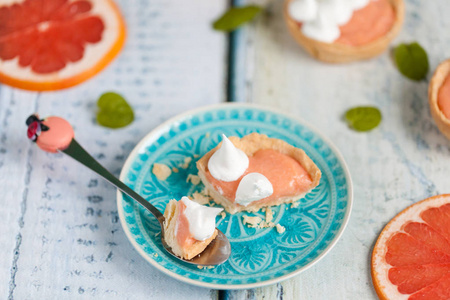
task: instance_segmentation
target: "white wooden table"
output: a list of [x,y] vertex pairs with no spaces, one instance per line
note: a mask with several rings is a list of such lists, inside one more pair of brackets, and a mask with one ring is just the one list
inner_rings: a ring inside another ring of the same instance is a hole
[[[327,65],[310,59],[289,36],[281,17],[281,0],[258,1],[267,6],[267,12],[250,25],[230,36],[210,30],[210,23],[230,5],[226,0],[197,0],[188,2],[179,0],[119,0],[128,28],[128,37],[124,51],[113,64],[95,78],[79,86],[59,92],[33,93],[0,86],[0,230],[0,298],[5,299],[214,299],[218,297],[228,299],[376,299],[371,283],[369,259],[376,237],[387,221],[406,206],[432,195],[449,192],[450,144],[438,131],[431,118],[427,104],[427,82],[412,82],[399,75],[387,53],[370,61],[345,65]],[[164,120],[188,109],[228,100],[266,104],[292,112],[314,125],[334,142],[346,159],[354,182],[354,204],[351,220],[342,238],[330,253],[312,268],[285,282],[252,290],[220,292],[196,287],[173,280],[145,262],[127,240],[118,220],[115,198],[115,189],[83,167],[65,157],[44,153],[26,139],[25,117],[37,110],[42,116],[60,115],[74,124],[77,140],[104,165],[118,175],[127,155],[141,138]],[[394,43],[418,41],[428,50],[431,68],[450,56],[450,20],[447,14],[450,4],[447,0],[422,1],[406,0],[406,25]],[[136,121],[125,129],[111,130],[95,125],[95,104],[99,95],[110,90],[123,94],[135,109]],[[369,133],[357,133],[348,129],[341,117],[349,107],[368,104],[380,107],[384,118],[380,127]],[[245,0],[235,0],[235,4],[245,4]]]

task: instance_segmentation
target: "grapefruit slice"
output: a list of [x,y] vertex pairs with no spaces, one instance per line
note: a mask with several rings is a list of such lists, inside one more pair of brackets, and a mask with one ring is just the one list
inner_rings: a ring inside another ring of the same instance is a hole
[[70,87],[82,82],[93,76],[100,71],[118,54],[122,47],[125,39],[125,25],[117,7],[112,0],[0,0],[0,82],[19,88],[39,91],[60,89]]
[[407,208],[390,221],[381,233],[375,245],[372,255],[372,279],[376,292],[381,299],[402,299],[415,300],[419,299],[442,300],[450,300],[450,194],[440,195],[426,199]]

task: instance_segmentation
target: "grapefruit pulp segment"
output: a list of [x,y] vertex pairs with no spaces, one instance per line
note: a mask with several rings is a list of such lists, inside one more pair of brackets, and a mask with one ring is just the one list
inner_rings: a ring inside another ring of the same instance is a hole
[[425,264],[434,264],[450,262],[450,256],[447,255],[420,242],[406,233],[397,233],[387,242],[386,262],[392,266],[422,265]]
[[389,270],[389,280],[394,284],[398,286],[398,292],[405,294],[411,294],[437,281],[450,272],[450,264],[435,264],[431,265],[418,265],[399,267],[394,267]]
[[410,235],[422,243],[427,245],[427,246],[440,251],[450,256],[450,244],[448,240],[442,236],[439,232],[435,231],[432,227],[425,223],[411,222],[406,225],[403,230]]
[[422,219],[428,223],[432,227],[437,231],[441,233],[449,242],[450,240],[450,204],[449,204],[438,207],[431,208],[425,211],[421,215]]

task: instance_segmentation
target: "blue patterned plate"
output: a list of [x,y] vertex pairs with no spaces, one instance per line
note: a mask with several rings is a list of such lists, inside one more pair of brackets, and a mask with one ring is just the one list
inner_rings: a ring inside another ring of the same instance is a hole
[[[313,265],[331,249],[340,237],[348,221],[352,203],[352,188],[350,176],[344,161],[339,153],[331,143],[310,126],[292,116],[263,107],[239,104],[224,104],[195,110],[176,117],[164,123],[147,135],[133,150],[125,164],[120,177],[123,181],[163,212],[169,199],[179,199],[202,189],[202,185],[194,185],[186,181],[188,174],[197,174],[195,161],[218,144],[222,133],[228,136],[243,136],[253,132],[263,133],[273,138],[278,138],[303,149],[318,166],[323,174],[319,186],[304,198],[299,200],[299,206],[282,205],[274,209],[274,222],[284,226],[287,230],[281,234],[274,228],[257,229],[244,226],[242,220],[242,213],[217,217],[217,226],[230,240],[232,247],[231,258],[225,263],[210,269],[201,269],[184,263],[168,255],[162,247],[159,235],[160,229],[159,224],[155,218],[133,201],[119,193],[117,195],[118,209],[121,223],[128,238],[140,254],[156,268],[179,280],[199,286],[218,289],[232,289],[253,288],[278,282],[289,278]],[[178,168],[178,173],[173,172],[165,181],[158,180],[150,170],[155,162]],[[193,159],[187,168],[182,168],[187,156]],[[264,220],[264,213],[260,212],[249,215],[261,216]]]

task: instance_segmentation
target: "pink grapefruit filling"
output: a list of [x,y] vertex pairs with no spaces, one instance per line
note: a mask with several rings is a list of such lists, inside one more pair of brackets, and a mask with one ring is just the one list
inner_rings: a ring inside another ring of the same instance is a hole
[[220,191],[222,195],[230,201],[234,203],[237,189],[241,180],[246,174],[256,172],[265,176],[271,183],[273,187],[273,195],[255,202],[260,203],[268,202],[275,199],[292,196],[307,191],[312,183],[311,177],[305,169],[294,158],[271,149],[264,149],[255,152],[253,156],[249,156],[249,166],[243,175],[237,180],[230,182],[226,182],[215,179],[207,169],[206,173],[206,177],[216,190]]
[[438,101],[437,99],[439,109],[440,109],[446,118],[450,120],[450,75],[448,76],[447,76],[444,82],[440,88],[438,94]]
[[182,201],[178,201],[177,204],[180,212],[176,221],[176,237],[178,245],[182,248],[187,248],[194,244],[196,240],[193,237],[189,230],[189,222],[184,212],[185,212],[186,206]]

